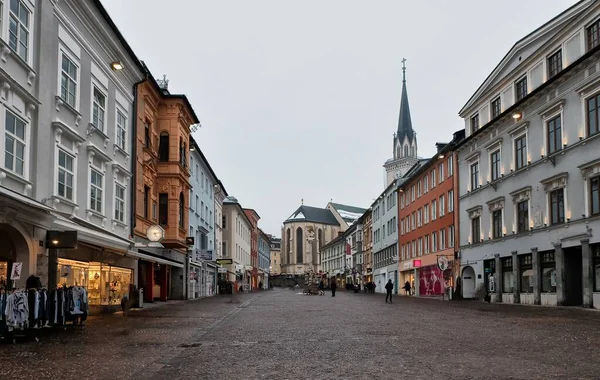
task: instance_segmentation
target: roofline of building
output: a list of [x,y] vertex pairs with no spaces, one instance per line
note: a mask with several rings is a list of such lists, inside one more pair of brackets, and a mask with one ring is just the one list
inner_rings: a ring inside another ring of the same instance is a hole
[[498,121],[522,107],[523,104],[529,101],[534,97],[546,89],[569,72],[573,70],[589,58],[600,51],[600,45],[599,45],[589,51],[551,78],[520,100],[507,109],[496,117],[491,120],[476,131],[461,141],[454,149],[458,149],[469,142],[473,139],[478,136]]
[[320,248],[320,251],[326,248],[328,248],[343,240],[345,241],[346,236],[345,234],[341,234],[332,240],[328,243],[324,245]]
[[240,203],[238,202],[223,202],[223,205],[234,205],[238,207],[241,212],[248,223],[251,229],[253,225],[248,217],[244,211],[244,210]]
[[217,183],[221,187],[222,191],[226,192],[220,181],[218,177],[214,171],[208,160],[202,151],[193,137],[190,137],[191,143],[196,151],[198,152],[201,158],[205,163],[209,170],[209,171]]
[[255,213],[258,218],[259,221],[261,218],[260,216],[254,209],[250,208],[244,208],[244,210],[247,210],[252,212]]

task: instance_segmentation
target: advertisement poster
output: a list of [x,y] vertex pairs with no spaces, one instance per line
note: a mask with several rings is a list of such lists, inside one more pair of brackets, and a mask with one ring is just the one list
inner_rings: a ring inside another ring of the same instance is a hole
[[420,296],[428,296],[443,295],[445,291],[445,282],[444,277],[442,272],[437,265],[431,265],[433,266],[424,267],[419,270],[419,292]]

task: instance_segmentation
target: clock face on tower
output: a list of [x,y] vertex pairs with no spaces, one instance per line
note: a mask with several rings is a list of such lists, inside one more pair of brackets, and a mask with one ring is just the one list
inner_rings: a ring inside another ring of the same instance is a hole
[[160,226],[158,225],[151,225],[147,230],[147,238],[152,242],[158,242],[163,239],[165,230]]

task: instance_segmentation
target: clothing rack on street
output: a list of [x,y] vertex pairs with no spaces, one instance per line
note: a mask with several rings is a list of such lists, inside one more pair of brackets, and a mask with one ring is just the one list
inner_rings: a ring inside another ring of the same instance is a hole
[[0,341],[16,343],[18,337],[39,341],[40,334],[44,329],[61,328],[66,330],[67,326],[78,326],[83,327],[88,313],[88,302],[87,291],[84,287],[78,286],[65,287],[61,286],[54,290],[49,291],[41,285],[38,277],[31,276],[27,281],[26,289],[0,289]]

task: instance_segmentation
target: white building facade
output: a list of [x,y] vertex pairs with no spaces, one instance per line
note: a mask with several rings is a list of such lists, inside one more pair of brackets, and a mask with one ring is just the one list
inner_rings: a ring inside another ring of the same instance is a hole
[[511,303],[600,307],[600,208],[600,22],[600,2],[582,1],[573,6],[517,43],[459,113],[465,120],[467,138],[459,148],[458,167],[459,178],[458,195],[460,230],[460,251],[462,291],[465,298],[473,298],[486,292],[492,293],[492,300]]
[[235,290],[239,290],[240,286],[250,284],[252,268],[251,261],[251,231],[252,225],[238,201],[235,197],[229,196],[224,199],[223,206],[223,219],[222,223],[223,233],[223,246],[224,258],[231,258],[231,264],[226,264],[227,271],[227,281],[233,282],[236,285]]
[[373,246],[372,250],[373,254],[373,281],[376,287],[375,292],[385,293],[385,285],[390,278],[394,284],[394,292],[397,293],[398,287],[398,218],[397,195],[398,180],[394,180],[375,201],[372,206],[372,234]]

